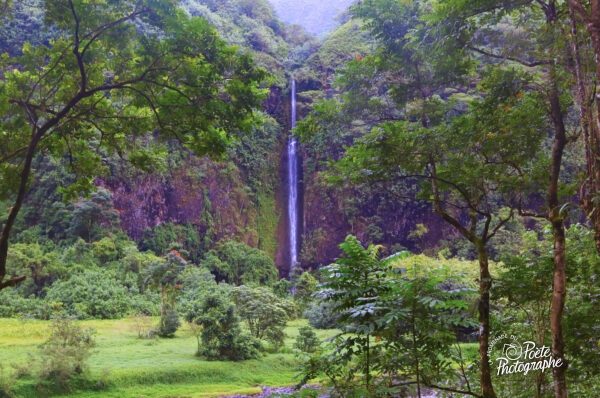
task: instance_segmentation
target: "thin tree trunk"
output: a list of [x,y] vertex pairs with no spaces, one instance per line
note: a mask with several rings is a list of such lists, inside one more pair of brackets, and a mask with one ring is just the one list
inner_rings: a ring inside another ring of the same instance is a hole
[[564,356],[564,343],[562,326],[562,322],[566,293],[565,233],[564,224],[561,220],[552,222],[554,241],[554,264],[552,305],[550,319],[552,338],[552,353],[554,358],[560,358],[562,363],[560,367],[553,368],[554,386],[555,398],[564,398],[568,397],[566,379],[566,369],[567,367]]
[[0,236],[0,290],[10,286],[14,286],[25,279],[25,276],[17,276],[4,282],[6,275],[6,265],[8,254],[8,246],[11,231],[25,198],[33,160],[38,143],[42,135],[39,130],[33,127],[31,137],[20,176],[19,185],[15,201],[3,226]]
[[417,397],[421,398],[421,390],[420,369],[420,365],[416,337],[415,313],[416,311],[415,305],[415,301],[417,297],[417,291],[413,292],[412,315],[412,332],[413,354],[415,358],[415,368],[417,391]]
[[553,228],[554,250],[553,290],[550,315],[550,322],[552,338],[552,348],[553,358],[561,358],[562,366],[553,369],[555,398],[567,398],[566,371],[567,366],[564,356],[564,340],[562,328],[562,321],[566,295],[566,260],[565,255],[566,245],[565,236],[564,217],[560,210],[558,194],[560,179],[560,173],[564,151],[567,141],[563,114],[560,104],[558,89],[556,79],[556,71],[552,68],[550,74],[550,110],[555,132],[552,150],[550,177],[548,192],[549,219]]
[[492,284],[492,279],[489,270],[489,260],[486,246],[484,242],[479,241],[477,244],[478,257],[480,270],[479,281],[479,303],[478,307],[480,328],[479,326],[479,349],[480,359],[482,396],[485,398],[495,398],[496,395],[492,386],[490,360],[488,355],[490,326],[490,291]]

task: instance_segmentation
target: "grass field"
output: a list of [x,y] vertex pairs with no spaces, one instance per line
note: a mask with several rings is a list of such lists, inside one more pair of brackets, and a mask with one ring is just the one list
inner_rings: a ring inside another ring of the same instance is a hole
[[[94,391],[93,384],[90,389],[74,391],[66,395],[79,398],[98,397],[140,398],[151,397],[172,398],[215,397],[231,394],[247,394],[260,392],[262,386],[284,386],[296,383],[297,365],[291,348],[300,327],[306,324],[305,320],[292,321],[287,325],[285,346],[281,353],[268,354],[260,359],[238,362],[204,361],[195,356],[196,340],[184,325],[173,339],[138,339],[132,319],[119,320],[104,320],[80,321],[81,327],[92,328],[96,331],[96,347],[89,361],[91,379],[100,381],[107,387]],[[36,362],[39,352],[38,346],[48,337],[48,321],[0,319],[0,363],[5,371],[12,372],[15,365],[35,372]],[[17,397],[33,397],[44,396],[35,390],[35,381],[31,376],[17,379],[15,390]],[[337,333],[333,330],[317,331],[319,337],[324,339]]]

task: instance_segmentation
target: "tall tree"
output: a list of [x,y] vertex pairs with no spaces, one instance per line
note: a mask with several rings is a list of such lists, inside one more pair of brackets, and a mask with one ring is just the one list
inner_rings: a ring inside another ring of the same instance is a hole
[[[489,270],[488,243],[512,216],[512,211],[502,211],[502,203],[514,203],[531,180],[523,170],[531,169],[543,136],[543,118],[538,109],[542,108],[537,96],[527,94],[528,81],[524,75],[512,70],[493,70],[481,87],[486,99],[474,102],[468,115],[451,120],[458,110],[469,107],[445,93],[449,86],[464,91],[464,78],[472,63],[464,48],[451,37],[442,41],[425,28],[422,18],[428,5],[421,1],[402,2],[387,0],[373,0],[359,3],[354,9],[355,15],[366,20],[366,24],[380,41],[380,48],[374,56],[351,62],[340,81],[360,94],[345,95],[342,109],[367,109],[377,101],[370,98],[361,106],[360,101],[374,86],[379,89],[378,98],[384,97],[382,102],[395,104],[394,111],[381,113],[380,119],[373,122],[376,127],[347,151],[345,157],[336,165],[341,179],[394,182],[400,180],[421,181],[421,197],[431,203],[435,211],[471,243],[479,258],[480,381],[483,397],[495,397],[488,355],[491,276]],[[318,128],[318,120],[309,118],[301,127],[303,133]]]
[[[502,3],[476,0],[458,3],[451,0],[441,1],[434,13],[441,24],[447,27],[463,48],[471,49],[472,54],[494,62],[505,62],[525,69],[533,76],[541,76],[540,84],[535,89],[544,99],[547,121],[552,132],[546,181],[539,185],[538,192],[545,194],[546,199],[542,206],[536,206],[529,196],[535,192],[528,192],[515,204],[522,215],[546,219],[552,226],[554,241],[553,291],[550,316],[553,356],[561,360],[562,366],[553,369],[556,398],[567,396],[566,377],[567,364],[564,354],[564,340],[562,322],[566,296],[566,245],[565,232],[566,208],[575,192],[568,192],[562,179],[567,145],[577,139],[577,135],[568,136],[565,110],[572,100],[567,94],[565,78],[567,49],[563,45],[562,37],[565,24],[559,17],[559,4],[555,0],[530,2],[510,1]],[[527,17],[529,21],[521,26],[522,34],[507,31],[499,26],[502,19],[509,19]]]
[[[580,112],[581,127],[583,132],[587,167],[587,174],[582,189],[582,201],[595,230],[595,238],[597,250],[600,254],[600,96],[597,92],[597,85],[600,80],[600,1],[596,0],[585,2],[578,0],[567,0],[572,22],[571,40],[574,75],[576,79],[576,97]],[[587,34],[583,42],[586,47],[590,41],[593,52],[593,57],[585,57],[582,50],[581,39],[578,30],[578,23],[582,23]]]
[[25,277],[17,275],[6,279],[6,259],[11,231],[25,199],[32,174],[34,157],[48,154],[66,158],[79,179],[73,186],[79,191],[93,188],[93,177],[104,170],[106,157],[116,154],[143,168],[151,168],[158,139],[176,139],[197,154],[222,155],[234,132],[249,128],[254,123],[253,110],[259,106],[264,94],[259,85],[266,74],[254,66],[249,56],[225,44],[205,20],[189,17],[170,0],[89,2],[84,0],[43,1],[45,24],[52,28],[53,36],[48,44],[34,47],[26,43],[19,57],[2,56],[0,63],[0,173],[1,199],[13,202],[3,223],[0,238],[0,289],[19,283]]
[[[424,128],[420,122],[403,121],[383,124],[377,127],[347,151],[346,155],[336,166],[342,177],[353,180],[392,181],[399,179],[411,179],[421,182],[421,197],[430,201],[437,213],[471,243],[477,254],[479,262],[479,297],[478,301],[479,325],[480,383],[483,397],[495,397],[491,377],[490,360],[488,354],[490,330],[490,293],[492,278],[489,269],[489,242],[512,217],[514,211],[502,208],[504,203],[514,203],[531,182],[529,174],[538,159],[538,149],[543,137],[543,125],[538,98],[525,92],[527,81],[520,78],[518,73],[511,70],[494,70],[482,85],[487,94],[484,100],[473,102],[470,112],[451,121]],[[443,113],[438,107],[437,113]]]

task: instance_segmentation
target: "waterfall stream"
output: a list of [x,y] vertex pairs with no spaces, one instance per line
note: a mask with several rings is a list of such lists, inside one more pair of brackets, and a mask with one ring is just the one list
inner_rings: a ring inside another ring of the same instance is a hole
[[[290,133],[287,146],[288,164],[288,204],[289,236],[290,258],[290,274],[291,276],[298,262],[298,213],[298,167],[297,148],[298,146],[297,139]],[[296,125],[296,85],[295,80],[291,79],[291,128],[293,129]]]

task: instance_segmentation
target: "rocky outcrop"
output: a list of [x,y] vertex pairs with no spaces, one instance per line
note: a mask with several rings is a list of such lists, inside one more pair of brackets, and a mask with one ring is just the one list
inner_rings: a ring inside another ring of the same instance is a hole
[[237,168],[230,163],[216,163],[207,159],[191,157],[165,175],[155,174],[141,174],[132,178],[125,179],[117,174],[98,183],[111,191],[115,208],[119,211],[122,228],[135,240],[141,239],[145,230],[167,222],[196,225],[201,233],[210,228],[216,241],[225,238],[234,238],[253,246],[258,244],[257,227],[257,206],[250,196]]

